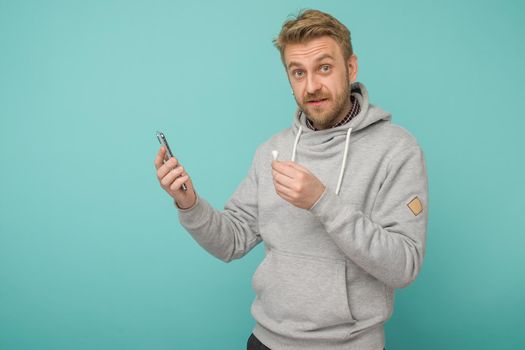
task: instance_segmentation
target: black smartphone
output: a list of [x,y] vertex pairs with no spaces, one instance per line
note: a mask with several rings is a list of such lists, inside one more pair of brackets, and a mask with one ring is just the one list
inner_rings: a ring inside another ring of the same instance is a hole
[[[173,154],[170,148],[166,138],[164,134],[161,132],[157,131],[156,134],[158,140],[160,144],[166,148],[166,153],[164,161],[165,162],[172,157],[173,157]],[[187,186],[183,182],[182,186],[181,186],[184,191],[187,191]]]

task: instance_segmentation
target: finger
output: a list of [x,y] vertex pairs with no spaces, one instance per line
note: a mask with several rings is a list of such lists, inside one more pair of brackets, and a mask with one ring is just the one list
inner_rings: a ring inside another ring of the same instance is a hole
[[284,162],[276,161],[272,161],[272,169],[281,174],[290,178],[293,178],[296,171],[296,170],[289,166]]
[[275,186],[277,194],[284,199],[289,202],[293,202],[295,199],[295,195],[293,192],[286,188],[278,184],[275,185]]
[[184,168],[181,166],[174,168],[170,171],[162,178],[160,182],[163,187],[169,187],[175,180],[178,177],[184,172]]
[[176,168],[179,163],[176,158],[172,157],[167,161],[159,168],[157,172],[157,176],[159,180],[161,179],[173,169]]
[[181,190],[181,188],[182,184],[186,182],[189,178],[189,176],[187,175],[183,175],[185,176],[179,177],[170,185],[170,190],[174,191],[177,190]]
[[279,182],[275,179],[274,180],[274,185],[277,191],[287,195],[288,196],[292,197],[296,195],[297,192],[293,187],[287,186]]
[[286,164],[285,165],[299,172],[308,173],[310,173],[310,171],[306,168],[303,166],[295,162],[289,161],[284,163]]
[[157,154],[154,162],[156,169],[159,169],[164,163],[164,159],[166,151],[166,149],[162,146],[161,146],[158,153]]
[[294,189],[295,187],[295,180],[281,173],[279,173],[274,170],[272,170],[272,174],[274,181],[275,182],[285,187],[290,189]]
[[[283,162],[283,166],[285,170],[284,173],[285,174],[293,179],[295,184],[301,183],[309,178],[309,177],[314,176],[309,170],[302,166],[296,163],[289,161],[287,162]],[[296,190],[300,190],[297,187]]]

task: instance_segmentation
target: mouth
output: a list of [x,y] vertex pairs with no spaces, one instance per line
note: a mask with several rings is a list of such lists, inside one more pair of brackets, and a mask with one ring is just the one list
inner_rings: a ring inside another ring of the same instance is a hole
[[329,99],[327,98],[321,98],[319,99],[314,99],[308,100],[306,101],[307,105],[314,106],[318,106],[322,104]]

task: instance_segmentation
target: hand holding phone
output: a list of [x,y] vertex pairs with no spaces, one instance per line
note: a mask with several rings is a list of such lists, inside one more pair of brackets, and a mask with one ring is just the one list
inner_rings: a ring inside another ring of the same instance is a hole
[[[160,144],[166,148],[166,155],[164,159],[164,162],[168,161],[170,158],[174,157],[169,145],[165,136],[162,132],[157,131],[156,133],[157,139],[158,139]],[[186,184],[183,183],[182,185],[182,189],[187,192],[187,188]]]
[[163,133],[157,131],[157,137],[162,146],[161,147],[155,159],[155,166],[157,170],[157,177],[162,188],[175,200],[175,204],[181,209],[187,209],[192,207],[196,202],[196,196],[191,179],[184,169],[184,168],[173,155],[171,150]]

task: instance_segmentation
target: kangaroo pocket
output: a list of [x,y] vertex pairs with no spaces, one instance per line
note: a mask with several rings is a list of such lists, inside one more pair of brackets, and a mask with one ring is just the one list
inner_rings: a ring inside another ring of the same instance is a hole
[[267,254],[264,260],[258,268],[253,277],[253,287],[257,295],[252,307],[252,312],[256,320],[263,326],[274,332],[284,335],[305,338],[312,336],[318,339],[325,336],[332,339],[335,337],[342,338],[348,334],[348,325],[355,323],[350,310],[348,302],[346,282],[346,264],[344,260],[335,260],[324,258],[300,255],[271,249]]

